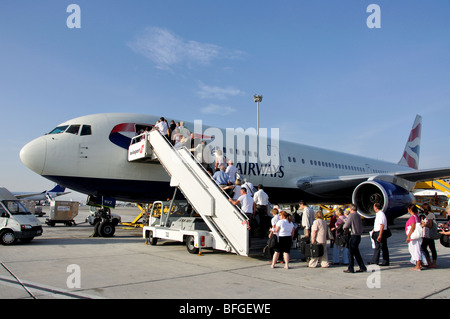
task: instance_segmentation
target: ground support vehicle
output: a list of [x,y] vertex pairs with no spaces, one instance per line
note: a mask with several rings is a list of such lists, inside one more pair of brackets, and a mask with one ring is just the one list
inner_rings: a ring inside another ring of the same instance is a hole
[[185,243],[189,253],[195,254],[200,252],[204,248],[218,249],[212,233],[209,229],[207,225],[199,215],[195,212],[187,201],[172,200],[163,202],[159,201],[153,203],[152,209],[150,214],[149,225],[143,227],[143,236],[146,241],[146,244],[153,245],[157,244],[158,239],[176,241]]
[[[175,193],[166,215],[164,206],[158,221],[152,214],[148,226],[143,227],[143,235],[150,244],[156,243],[154,238],[164,238],[191,243],[192,251],[208,247],[238,254],[242,256],[249,256],[249,219],[240,208],[230,202],[229,197],[223,190],[211,177],[193,154],[186,148],[175,148],[159,131],[155,130],[147,134],[139,140],[132,139],[129,150],[128,161],[136,161],[152,165],[159,161],[170,177],[170,186],[175,188]],[[190,215],[178,215],[178,211],[173,204],[178,188],[192,207],[193,212],[189,211]],[[147,148],[147,152],[138,152],[142,147]]]
[[19,239],[23,242],[29,242],[37,236],[41,236],[43,232],[41,222],[30,212],[26,209],[14,195],[5,188],[0,188],[0,243],[3,245],[12,245]]

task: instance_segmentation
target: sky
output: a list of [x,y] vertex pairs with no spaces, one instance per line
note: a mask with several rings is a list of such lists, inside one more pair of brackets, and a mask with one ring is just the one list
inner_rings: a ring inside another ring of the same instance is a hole
[[[253,100],[254,93],[264,95],[260,107],[260,128],[279,128],[281,139],[393,162],[400,160],[416,114],[423,116],[422,141],[419,168],[450,167],[450,155],[446,130],[450,116],[450,2],[446,0],[319,0],[315,1],[289,0],[278,1],[198,0],[105,1],[101,0],[1,0],[0,5],[0,140],[0,185],[14,191],[38,191],[52,188],[54,184],[25,167],[19,159],[20,149],[27,143],[69,119],[93,113],[118,112],[142,113],[189,121],[200,120],[207,125],[225,128],[256,128],[256,104]],[[369,10],[372,3],[379,9]]]

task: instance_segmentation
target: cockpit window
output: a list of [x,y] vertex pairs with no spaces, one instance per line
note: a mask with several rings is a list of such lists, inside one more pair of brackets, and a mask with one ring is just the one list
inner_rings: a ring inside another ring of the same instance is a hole
[[71,125],[66,131],[66,133],[69,133],[77,135],[79,131],[80,127],[80,125]]
[[[92,130],[90,125],[84,125],[75,124],[71,125],[65,125],[59,126],[54,129],[50,132],[47,134],[53,134],[68,133],[76,135],[80,134],[82,136],[88,135],[92,135]],[[81,132],[80,130],[81,127]]]
[[47,134],[59,134],[65,132],[66,128],[67,130],[68,125],[62,125],[64,126],[59,126],[54,129],[50,132]]
[[82,136],[87,135],[92,135],[92,130],[90,125],[83,125],[81,131],[80,135]]

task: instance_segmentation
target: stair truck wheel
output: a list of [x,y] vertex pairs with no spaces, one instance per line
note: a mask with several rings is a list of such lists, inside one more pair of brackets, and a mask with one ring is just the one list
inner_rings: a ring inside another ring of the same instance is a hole
[[146,234],[146,244],[155,245],[157,244],[158,238],[153,237],[153,231],[147,231]]
[[187,236],[186,239],[186,247],[189,253],[193,254],[197,254],[199,252],[199,248],[196,248],[195,245],[194,236]]

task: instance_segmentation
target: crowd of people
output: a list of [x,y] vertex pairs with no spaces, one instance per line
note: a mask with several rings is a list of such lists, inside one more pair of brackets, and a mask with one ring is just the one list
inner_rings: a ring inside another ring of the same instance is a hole
[[[316,212],[302,199],[299,204],[300,213],[296,212],[292,215],[276,206],[269,213],[269,195],[265,193],[263,185],[259,184],[256,191],[251,182],[241,179],[238,170],[231,159],[227,159],[220,149],[213,151],[208,148],[205,140],[195,144],[194,134],[185,127],[183,122],[168,121],[162,116],[152,129],[157,130],[173,144],[175,148],[185,147],[189,149],[214,180],[230,197],[229,202],[239,206],[249,219],[250,237],[258,237],[262,238],[276,236],[275,247],[270,247],[271,263],[273,269],[278,262],[285,263],[284,268],[289,269],[290,252],[294,240],[298,243],[302,243],[309,248],[313,246],[319,247],[320,254],[301,259],[308,262],[308,267],[313,268],[320,267],[327,268],[331,265],[346,265],[345,273],[366,272],[367,268],[359,250],[363,228],[362,220],[355,205],[351,204],[348,209],[344,211],[340,208],[336,208],[328,224],[324,219],[324,215],[320,210]],[[450,222],[445,224],[437,224],[435,215],[431,211],[429,204],[424,204],[420,214],[416,205],[412,204],[407,207],[410,217],[406,223],[405,230],[406,240],[411,257],[410,261],[415,266],[410,270],[419,271],[424,267],[436,268],[437,256],[435,241],[442,236],[450,235],[449,227]],[[368,264],[375,264],[381,266],[390,266],[388,239],[392,234],[388,226],[387,218],[379,203],[375,203],[373,208],[376,213],[373,228],[369,233],[373,249],[373,255]],[[330,240],[331,262],[328,258],[327,241]],[[148,128],[137,133],[141,134],[150,129]],[[355,270],[355,260],[359,268]],[[302,229],[303,235],[299,236]]]
[[[279,261],[285,263],[285,268],[289,269],[289,255],[293,240],[298,236],[298,240],[305,243],[308,248],[312,245],[321,246],[320,254],[303,258],[309,268],[314,268],[318,267],[327,268],[333,265],[343,265],[347,266],[343,273],[367,272],[367,266],[363,259],[359,248],[364,230],[362,220],[355,205],[350,205],[348,209],[344,211],[340,208],[336,208],[328,224],[325,220],[321,210],[316,212],[302,200],[299,204],[300,212],[299,217],[297,218],[277,208],[271,209],[272,219],[269,236],[279,236],[278,243],[272,251],[271,267],[274,268]],[[410,216],[405,225],[405,238],[410,255],[410,262],[415,266],[409,270],[420,271],[423,267],[436,268],[437,256],[435,241],[442,236],[450,235],[449,227],[450,222],[444,224],[438,223],[428,204],[424,204],[420,214],[416,205],[412,204],[407,207]],[[388,245],[388,240],[392,235],[386,216],[380,204],[376,203],[373,208],[376,213],[372,230],[368,233],[372,243],[373,253],[368,265],[390,266],[390,255]],[[328,239],[332,251],[330,260],[328,254],[327,246]],[[416,228],[421,230],[420,236],[415,235]],[[303,228],[303,234],[300,238],[297,232]],[[279,260],[280,253],[284,255],[284,261]],[[307,251],[302,251],[306,256]]]

